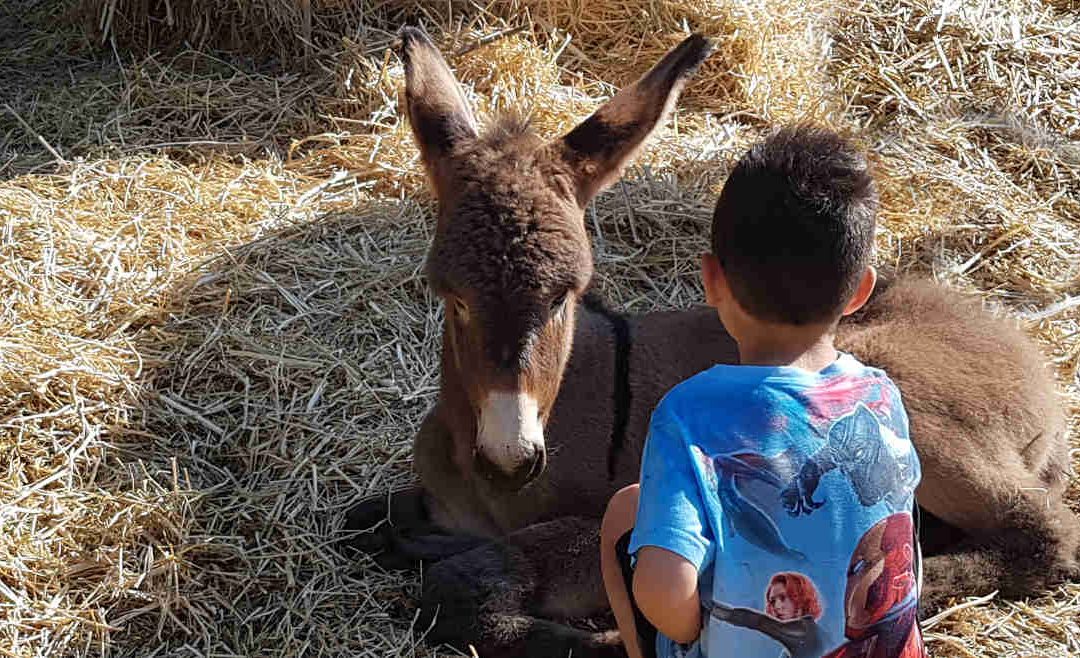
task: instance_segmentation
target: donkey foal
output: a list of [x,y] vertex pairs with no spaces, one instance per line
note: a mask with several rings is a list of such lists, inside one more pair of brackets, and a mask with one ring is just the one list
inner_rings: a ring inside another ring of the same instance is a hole
[[[364,501],[348,515],[347,528],[365,531],[352,544],[394,567],[426,562],[422,605],[426,621],[437,615],[430,640],[478,648],[483,656],[598,656],[622,653],[616,634],[578,631],[559,620],[600,614],[607,609],[599,569],[598,522],[611,493],[637,478],[650,412],[665,392],[677,383],[716,363],[736,363],[736,347],[710,308],[622,318],[587,296],[593,262],[583,211],[594,195],[613,181],[670,111],[688,77],[711,50],[708,41],[695,34],[667,54],[655,67],[563,137],[546,142],[517,120],[502,120],[482,135],[447,64],[422,31],[406,27],[401,33],[407,114],[438,203],[438,219],[426,266],[429,283],[446,301],[439,398],[414,439],[414,464],[421,486]],[[1063,412],[1039,352],[1011,322],[994,318],[962,296],[929,282],[901,280],[879,291],[861,313],[840,327],[838,346],[889,373],[904,396],[924,474],[917,495],[925,517],[925,609],[932,610],[952,597],[1000,591],[1005,596],[1023,596],[1077,574],[1077,520],[1062,502],[1068,464]]]

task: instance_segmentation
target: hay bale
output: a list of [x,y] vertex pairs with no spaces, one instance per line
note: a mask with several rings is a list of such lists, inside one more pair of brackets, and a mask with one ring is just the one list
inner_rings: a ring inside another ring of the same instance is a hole
[[580,70],[593,77],[622,87],[646,71],[659,57],[693,31],[700,31],[717,41],[717,52],[705,62],[684,98],[684,105],[726,113],[736,113],[759,122],[780,121],[810,114],[825,116],[832,110],[825,102],[827,85],[822,66],[828,49],[828,26],[835,3],[825,0],[796,5],[768,0],[741,2],[725,0],[655,2],[651,0],[584,2],[577,0],[522,0],[510,4],[509,11],[493,10],[505,16],[527,15],[538,29],[562,31],[573,37],[562,64],[570,70]]
[[100,43],[115,42],[125,48],[148,54],[159,52],[175,52],[189,46],[199,49],[211,48],[258,57],[275,56],[288,60],[310,53],[316,42],[327,40],[321,29],[324,22],[335,22],[343,26],[355,21],[357,14],[348,4],[335,3],[331,8],[326,2],[313,6],[310,0],[269,1],[263,0],[228,0],[221,2],[209,0],[189,0],[162,2],[147,0],[80,0],[72,10],[71,17],[82,24],[89,36]]
[[[138,52],[176,51],[189,44],[197,49],[209,47],[260,58],[273,55],[288,62],[363,34],[392,35],[403,23],[420,21],[454,34],[465,27],[490,34],[495,23],[529,28],[537,42],[565,35],[570,39],[561,50],[563,67],[620,87],[633,80],[690,31],[700,31],[718,40],[719,53],[704,65],[686,101],[693,105],[725,112],[739,112],[763,122],[812,113],[827,115],[836,110],[825,105],[824,58],[828,49],[828,23],[834,10],[832,0],[818,0],[796,6],[777,0],[759,0],[750,3],[728,0],[656,2],[652,0],[581,2],[577,0],[514,0],[481,8],[466,2],[432,4],[413,0],[388,0],[366,9],[362,3],[295,0],[280,2],[206,2],[198,0],[162,3],[145,0],[82,0],[76,14],[95,38],[103,42],[111,38]],[[459,25],[464,15],[472,25]]]

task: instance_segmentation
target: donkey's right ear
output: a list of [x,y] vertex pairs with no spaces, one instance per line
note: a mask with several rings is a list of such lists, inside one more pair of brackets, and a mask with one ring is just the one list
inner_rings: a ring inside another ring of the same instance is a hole
[[404,64],[406,81],[405,94],[406,110],[414,136],[429,174],[434,177],[440,161],[459,143],[475,138],[478,133],[474,117],[454,76],[441,54],[422,29],[406,26],[399,31],[400,46],[399,55]]

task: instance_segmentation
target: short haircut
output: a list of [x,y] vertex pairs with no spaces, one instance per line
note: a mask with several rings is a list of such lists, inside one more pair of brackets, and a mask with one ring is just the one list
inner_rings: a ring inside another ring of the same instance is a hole
[[743,309],[759,320],[796,325],[836,321],[855,292],[873,249],[877,193],[865,158],[852,144],[830,130],[806,124],[784,128],[749,150],[736,164],[725,184],[715,209],[712,228],[712,249],[721,264],[734,297]]

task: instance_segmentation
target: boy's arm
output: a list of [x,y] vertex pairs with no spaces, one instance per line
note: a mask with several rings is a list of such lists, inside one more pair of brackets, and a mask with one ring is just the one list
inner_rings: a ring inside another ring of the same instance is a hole
[[702,624],[698,586],[698,570],[696,566],[680,555],[656,546],[644,546],[639,550],[633,580],[634,598],[645,617],[664,635],[679,643],[688,644],[698,639]]
[[664,635],[681,643],[688,643],[698,638],[702,628],[698,583],[700,568],[709,561],[713,548],[708,515],[691,459],[691,453],[682,437],[682,430],[678,423],[666,422],[665,406],[663,402],[654,413],[642,458],[642,474],[636,523],[629,550],[636,555],[633,584],[634,598],[645,617]]

